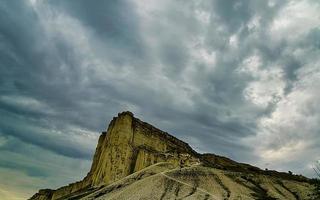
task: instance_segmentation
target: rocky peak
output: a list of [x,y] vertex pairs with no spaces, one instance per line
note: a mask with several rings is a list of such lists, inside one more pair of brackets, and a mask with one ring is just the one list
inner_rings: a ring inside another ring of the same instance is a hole
[[103,133],[100,137],[89,175],[91,180],[91,185],[109,184],[126,176],[158,162],[169,161],[178,164],[183,154],[187,154],[196,161],[195,157],[197,154],[188,144],[156,128],[151,125],[141,121],[133,116],[132,112],[126,112],[118,113],[118,116],[112,120],[108,128],[107,132]]
[[[99,138],[90,171],[83,180],[58,189],[50,192],[52,193],[52,199],[57,199],[74,192],[90,187],[96,187],[102,185],[108,185],[133,173],[159,162],[169,162],[175,165],[188,165],[196,163],[200,163],[199,154],[194,151],[188,144],[149,124],[134,117],[133,113],[128,111],[117,114],[119,115],[113,118],[108,127],[106,132],[102,132]],[[42,190],[41,195],[45,194]]]

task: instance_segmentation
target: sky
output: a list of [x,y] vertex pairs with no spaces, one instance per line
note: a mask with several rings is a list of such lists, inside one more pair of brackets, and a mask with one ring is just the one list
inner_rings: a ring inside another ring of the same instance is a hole
[[320,2],[316,0],[153,0],[116,0],[112,1],[60,0],[31,0],[19,1],[5,0],[0,2],[0,196],[5,199],[15,200],[28,198],[41,188],[56,188],[81,179],[89,170],[99,134],[106,129],[110,120],[120,112],[129,110],[137,117],[187,142],[199,152],[210,152],[265,168],[292,172],[310,177],[315,176],[311,166],[320,158],[320,56]]

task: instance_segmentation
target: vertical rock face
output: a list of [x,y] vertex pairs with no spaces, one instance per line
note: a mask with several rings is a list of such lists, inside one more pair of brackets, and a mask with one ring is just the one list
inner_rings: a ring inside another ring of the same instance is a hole
[[93,162],[92,167],[90,171],[91,185],[108,184],[128,175],[130,172],[130,163],[133,158],[133,151],[134,151],[132,142],[133,140],[133,131],[132,127],[133,117],[129,114],[122,114],[117,118],[113,119],[109,126],[107,133],[103,133],[100,137],[99,142]]
[[52,190],[46,193],[38,193],[31,199],[41,199],[40,196],[52,196],[52,199],[58,199],[72,193],[88,188],[95,187],[101,185],[107,185],[125,177],[146,167],[159,162],[170,162],[177,166],[182,163],[185,165],[199,163],[198,154],[186,143],[134,117],[132,113],[128,112],[118,113],[118,117],[113,118],[108,127],[107,132],[103,132],[100,136],[90,171],[83,180],[58,189],[54,191]]
[[113,119],[110,124],[106,133],[103,133],[100,137],[91,169],[88,175],[92,186],[97,186],[101,184],[109,184],[157,162],[168,161],[178,165],[181,159],[184,159],[184,162],[199,162],[196,157],[197,153],[191,149],[189,145],[158,129],[133,117],[133,114],[129,112],[123,112]]

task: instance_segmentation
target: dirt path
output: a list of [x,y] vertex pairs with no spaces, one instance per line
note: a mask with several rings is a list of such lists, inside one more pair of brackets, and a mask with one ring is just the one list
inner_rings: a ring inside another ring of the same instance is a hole
[[192,188],[194,188],[199,191],[211,196],[213,199],[218,200],[219,200],[219,198],[203,189],[198,187],[194,187],[194,186],[185,182],[179,180],[175,178],[169,176],[165,174],[167,172],[161,172],[160,174],[166,177],[167,178],[180,183],[184,185],[188,186]]

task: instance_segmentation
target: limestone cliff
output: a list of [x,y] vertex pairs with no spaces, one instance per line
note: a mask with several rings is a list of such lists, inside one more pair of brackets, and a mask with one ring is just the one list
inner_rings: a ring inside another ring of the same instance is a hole
[[[164,177],[169,178],[162,171],[169,170],[194,168],[199,174],[192,172],[195,178],[202,178],[201,182],[213,184],[215,181],[223,185],[221,181],[219,182],[217,176],[225,177],[225,180],[230,179],[228,184],[239,185],[237,189],[221,188],[233,194],[240,188],[247,184],[252,188],[248,190],[247,196],[261,189],[262,195],[267,194],[268,190],[263,188],[264,186],[258,184],[254,190],[252,184],[259,183],[269,184],[274,182],[274,185],[281,183],[280,187],[290,195],[296,198],[287,185],[281,180],[290,180],[289,182],[293,188],[312,188],[308,183],[308,179],[301,176],[293,176],[286,173],[280,173],[273,171],[265,171],[255,167],[245,164],[238,163],[227,158],[211,154],[199,154],[192,149],[188,144],[134,117],[132,113],[128,112],[122,112],[110,122],[107,131],[102,133],[99,139],[98,143],[90,171],[83,180],[54,190],[41,190],[30,199],[37,200],[76,199],[95,199],[101,190],[106,191],[120,189],[123,185],[127,186],[147,175],[144,173],[148,166],[157,166],[150,169],[148,176],[161,172]],[[129,175],[143,173],[138,178],[128,179]],[[104,198],[100,197],[96,199],[109,199],[111,193]],[[156,164],[165,163],[159,172],[159,165]],[[180,171],[178,170],[173,175],[177,178]],[[188,187],[193,186],[197,188],[198,182],[196,186],[188,183]],[[242,186],[238,184],[239,180],[243,180]],[[206,195],[202,192],[196,195]],[[148,195],[143,197],[148,200]],[[180,184],[186,181],[180,180]],[[182,178],[184,174],[180,174]],[[119,180],[121,183],[119,187]]]
[[83,180],[55,190],[45,190],[46,192],[42,191],[35,195],[32,199],[41,199],[40,196],[46,196],[45,200],[49,196],[53,199],[58,199],[69,194],[77,191],[102,185],[107,185],[116,181],[155,163],[162,162],[169,162],[177,166],[183,162],[184,165],[199,163],[199,155],[186,143],[150,125],[135,118],[131,112],[122,112],[110,122],[107,132],[102,133],[99,139],[90,172],[87,175]]

